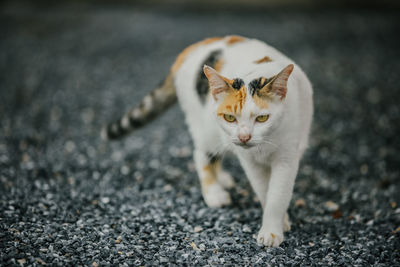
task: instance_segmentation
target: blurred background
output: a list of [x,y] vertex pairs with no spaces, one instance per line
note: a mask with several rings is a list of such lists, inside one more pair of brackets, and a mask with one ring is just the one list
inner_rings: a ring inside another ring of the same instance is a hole
[[[197,265],[255,265],[259,264],[308,265],[317,262],[326,265],[399,265],[400,238],[399,179],[400,110],[399,106],[400,34],[399,1],[354,1],[278,0],[160,1],[14,1],[0,1],[0,259],[3,264],[116,265],[163,265],[167,263]],[[261,209],[236,159],[229,156],[224,163],[239,185],[232,190],[233,206],[222,209],[208,209],[203,202],[192,159],[192,143],[181,112],[177,105],[151,124],[120,141],[104,142],[99,139],[100,128],[132,107],[164,78],[178,53],[192,43],[210,36],[222,36],[236,34],[262,40],[282,51],[302,67],[314,86],[315,113],[310,147],[301,164],[289,212],[293,226],[281,248],[265,250],[258,247],[253,238],[261,223]]]

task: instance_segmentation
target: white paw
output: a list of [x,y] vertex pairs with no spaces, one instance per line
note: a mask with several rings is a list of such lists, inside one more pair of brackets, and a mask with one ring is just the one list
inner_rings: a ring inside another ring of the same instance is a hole
[[285,215],[283,221],[283,231],[286,232],[287,232],[291,230],[291,224],[289,218],[288,213],[285,213]]
[[224,190],[220,184],[216,183],[212,184],[212,185],[208,186],[207,190],[203,195],[204,199],[206,203],[209,207],[214,208],[230,205],[231,203],[231,199],[229,193]]
[[283,231],[278,229],[274,229],[269,227],[262,227],[259,232],[257,238],[257,243],[261,245],[263,245],[267,247],[277,247],[282,243],[283,239]]
[[227,172],[223,170],[221,170],[218,174],[218,182],[225,188],[229,189],[234,187],[235,185],[235,183],[233,177]]

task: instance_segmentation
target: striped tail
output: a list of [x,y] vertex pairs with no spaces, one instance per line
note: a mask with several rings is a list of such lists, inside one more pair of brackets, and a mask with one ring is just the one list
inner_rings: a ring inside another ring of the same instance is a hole
[[120,119],[108,125],[102,129],[101,135],[103,139],[116,139],[128,134],[132,131],[139,128],[149,122],[162,112],[167,109],[176,102],[177,98],[174,83],[173,75],[169,74],[163,82],[160,87],[153,90],[150,94],[146,95],[139,105],[128,112]]

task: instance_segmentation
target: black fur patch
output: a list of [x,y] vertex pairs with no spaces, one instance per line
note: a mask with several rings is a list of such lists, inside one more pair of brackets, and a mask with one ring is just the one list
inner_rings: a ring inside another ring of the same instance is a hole
[[239,78],[235,78],[233,83],[232,86],[234,89],[238,90],[244,85],[244,81],[243,80]]
[[136,128],[140,127],[144,125],[143,121],[141,121],[137,119],[135,119],[131,117],[129,117],[129,121],[130,125],[132,128]]
[[222,159],[221,158],[220,156],[215,154],[207,153],[208,160],[210,164],[213,164]]
[[204,73],[203,68],[204,65],[207,65],[213,68],[215,68],[215,66],[221,56],[221,50],[216,50],[210,53],[210,54],[204,61],[200,67],[200,69],[196,84],[196,88],[199,96],[203,104],[205,100],[209,90],[209,83],[207,78]]
[[122,119],[119,119],[119,120],[107,126],[107,134],[108,138],[113,139],[123,135],[126,134],[126,128],[125,130],[122,126]]
[[262,80],[262,78],[257,78],[259,79],[255,79],[250,82],[248,88],[251,95],[254,95],[256,91],[260,90],[261,89],[272,80],[272,78],[266,79],[265,78],[263,83]]

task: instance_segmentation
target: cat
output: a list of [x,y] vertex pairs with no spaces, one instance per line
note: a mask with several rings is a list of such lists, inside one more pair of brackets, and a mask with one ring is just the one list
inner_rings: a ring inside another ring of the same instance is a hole
[[127,113],[119,120],[106,126],[102,132],[103,138],[114,139],[142,126],[161,113],[178,100],[185,115],[186,121],[194,143],[194,160],[204,200],[209,207],[219,207],[231,204],[231,198],[226,189],[235,186],[232,176],[221,167],[221,156],[227,151],[231,151],[237,156],[263,209],[262,224],[257,236],[257,242],[268,247],[278,247],[284,239],[283,232],[291,230],[287,210],[291,198],[300,160],[308,144],[309,135],[313,112],[312,86],[304,72],[291,60],[275,49],[261,41],[240,36],[228,36],[206,39],[188,47],[179,54],[162,84],[145,97],[139,105]]

